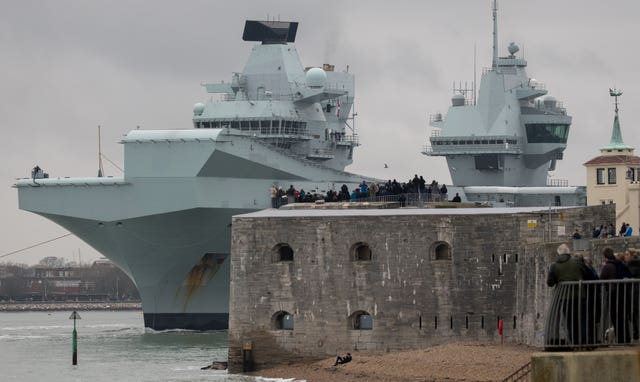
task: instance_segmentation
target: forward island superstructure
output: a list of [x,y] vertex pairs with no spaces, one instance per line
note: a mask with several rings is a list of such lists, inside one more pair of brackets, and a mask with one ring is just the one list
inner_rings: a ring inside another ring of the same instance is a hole
[[352,161],[353,149],[358,146],[357,136],[348,123],[354,97],[354,76],[347,71],[336,72],[333,65],[313,68],[303,68],[294,44],[298,24],[294,22],[247,21],[243,37],[244,41],[257,41],[242,72],[233,74],[231,81],[203,85],[219,99],[194,105],[192,127],[172,130],[132,130],[124,138],[124,177],[66,178],[44,177],[42,171],[34,171],[31,178],[19,179],[17,185],[20,208],[43,216],[64,227],[113,261],[135,281],[142,297],[145,326],[158,330],[179,328],[202,330],[227,328],[228,322],[231,216],[271,207],[270,188],[275,185],[285,189],[292,185],[297,189],[319,192],[338,189],[345,183],[351,188],[366,178],[342,171]]

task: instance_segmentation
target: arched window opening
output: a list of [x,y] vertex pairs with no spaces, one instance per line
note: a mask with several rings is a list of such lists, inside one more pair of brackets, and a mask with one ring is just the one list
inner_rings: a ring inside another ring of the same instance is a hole
[[274,261],[279,262],[289,262],[293,261],[294,256],[294,252],[292,248],[286,243],[280,243],[275,246],[273,250],[274,254]]
[[431,247],[433,248],[432,253],[432,259],[437,260],[451,260],[452,256],[451,255],[451,247],[448,243],[444,242],[437,242]]
[[349,329],[354,330],[372,330],[373,326],[373,320],[372,316],[368,313],[364,311],[355,311],[349,318]]
[[293,315],[285,311],[279,311],[273,315],[272,320],[272,325],[275,330],[294,330],[294,322]]
[[358,242],[352,246],[351,251],[351,256],[352,260],[357,261],[372,261],[372,251],[369,245],[362,242]]

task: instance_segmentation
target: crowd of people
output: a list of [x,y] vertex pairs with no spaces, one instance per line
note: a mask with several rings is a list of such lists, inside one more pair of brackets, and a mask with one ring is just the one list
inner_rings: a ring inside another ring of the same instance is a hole
[[[639,325],[640,311],[638,304],[639,292],[638,284],[627,284],[587,284],[581,294],[581,299],[574,295],[565,299],[563,313],[566,319],[566,325],[569,343],[577,344],[579,340],[584,344],[594,344],[603,339],[598,339],[595,330],[596,326],[600,324],[603,309],[602,302],[607,301],[609,316],[615,337],[618,343],[629,343],[632,336],[635,341],[640,337]],[[591,259],[587,256],[578,255],[572,256],[569,248],[565,243],[557,248],[558,257],[550,268],[547,279],[547,285],[553,287],[561,282],[587,280],[607,280],[640,279],[640,251],[632,248],[618,254],[608,247],[602,251],[602,264],[599,274],[596,270]]]
[[[632,235],[633,231],[632,227],[627,223],[623,222],[620,229],[616,232],[614,224],[603,224],[598,227],[594,227],[592,233],[592,238],[602,238],[621,237],[625,236],[627,237]],[[576,231],[576,234],[574,234],[574,238],[579,238],[575,236],[580,236],[581,239],[581,235]]]
[[[385,183],[379,184],[375,182],[367,182],[363,180],[358,186],[350,190],[344,183],[338,191],[330,190],[325,193],[320,193],[315,190],[309,191],[302,189],[298,190],[292,185],[286,190],[274,184],[270,189],[270,193],[272,204],[272,208],[279,208],[281,205],[293,203],[311,203],[321,200],[328,202],[332,202],[357,201],[375,197],[396,196],[398,201],[402,203],[406,201],[406,194],[419,194],[424,195],[424,200],[435,201],[444,201],[448,200],[448,190],[445,184],[441,185],[435,180],[428,184],[424,178],[416,174],[413,178],[401,183],[394,179]],[[461,201],[460,195],[456,194],[452,201],[457,202]]]

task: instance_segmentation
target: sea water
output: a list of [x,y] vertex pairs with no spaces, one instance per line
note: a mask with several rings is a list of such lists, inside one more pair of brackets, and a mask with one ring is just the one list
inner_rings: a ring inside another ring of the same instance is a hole
[[142,311],[79,311],[81,319],[76,322],[78,337],[78,366],[72,366],[72,342],[73,320],[69,319],[71,312],[0,312],[0,381],[226,381],[238,382],[261,381],[291,381],[291,379],[273,379],[232,375],[225,371],[200,369],[214,361],[227,361],[227,331],[200,332],[186,331],[154,331],[144,328]]

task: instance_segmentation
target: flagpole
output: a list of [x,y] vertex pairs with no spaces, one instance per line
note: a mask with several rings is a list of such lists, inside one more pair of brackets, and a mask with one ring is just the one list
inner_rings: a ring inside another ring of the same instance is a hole
[[103,177],[104,175],[103,165],[102,161],[101,146],[101,127],[102,126],[98,125],[98,154],[99,164],[98,177]]

